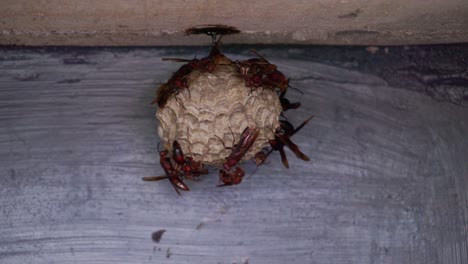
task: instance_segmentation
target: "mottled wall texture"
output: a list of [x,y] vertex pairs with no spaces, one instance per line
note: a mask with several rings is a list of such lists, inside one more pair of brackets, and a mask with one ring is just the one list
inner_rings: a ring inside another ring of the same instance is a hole
[[104,0],[98,1],[84,0],[80,1],[64,0],[2,0],[0,4],[0,45],[109,45],[113,46],[126,45],[186,45],[206,43],[202,37],[187,39],[183,34],[183,29],[196,25],[219,23],[238,27],[243,33],[225,40],[231,43],[346,44],[379,45],[451,43],[468,42],[468,0],[434,0],[430,1],[402,0],[389,1],[385,0],[366,1],[358,0],[282,1],[278,0],[264,1],[254,1],[242,0],[236,1],[220,0],[173,1],[151,0]]

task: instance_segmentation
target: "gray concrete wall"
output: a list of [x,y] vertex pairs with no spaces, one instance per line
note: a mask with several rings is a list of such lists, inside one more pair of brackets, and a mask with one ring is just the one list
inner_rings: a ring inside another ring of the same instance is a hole
[[0,44],[35,45],[181,45],[206,44],[207,39],[200,37],[186,38],[182,32],[185,28],[201,24],[221,23],[237,27],[245,33],[232,37],[226,38],[224,42],[235,43],[286,43],[309,44],[353,44],[376,45],[451,43],[468,41],[468,0],[434,0],[430,1],[402,0],[389,1],[385,0],[365,1],[359,0],[283,1],[278,0],[264,1],[252,1],[244,0],[232,1],[198,0],[194,1],[128,0],[75,1],[65,0],[2,0],[0,4]]

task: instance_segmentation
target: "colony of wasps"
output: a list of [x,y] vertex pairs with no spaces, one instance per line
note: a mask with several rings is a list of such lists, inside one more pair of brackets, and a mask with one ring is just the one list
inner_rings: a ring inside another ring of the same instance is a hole
[[[283,113],[289,110],[299,108],[301,104],[297,102],[291,103],[285,96],[290,87],[288,78],[263,56],[252,50],[257,57],[242,61],[233,61],[239,76],[245,83],[246,88],[251,90],[260,89],[269,89],[277,93],[280,101],[282,110],[281,115],[284,119],[278,121],[279,125],[275,130],[273,138],[268,140],[269,146],[256,153],[253,159],[257,166],[263,165],[273,151],[278,151],[284,166],[289,169],[288,162],[284,148],[288,147],[297,157],[305,161],[310,161],[309,157],[300,151],[299,147],[290,139],[314,117],[309,118],[296,127],[286,120]],[[162,59],[171,61],[186,62],[172,76],[166,83],[159,87],[156,96],[152,104],[157,104],[160,109],[164,108],[168,100],[173,97],[177,100],[176,95],[186,88],[190,93],[189,80],[189,75],[194,71],[213,73],[215,66],[219,64],[219,60],[222,55],[219,50],[220,38],[216,41],[216,34],[221,35],[239,33],[237,29],[230,27],[216,25],[199,28],[197,27],[186,30],[186,34],[199,34],[203,33],[213,37],[213,46],[210,54],[206,58],[189,60],[174,58]],[[176,191],[180,196],[180,190],[189,192],[189,187],[185,184],[184,179],[196,180],[203,174],[208,174],[208,170],[202,162],[194,160],[190,155],[184,152],[178,142],[173,140],[171,153],[167,150],[160,151],[160,163],[166,175],[142,178],[146,181],[156,181],[168,179]],[[240,183],[245,175],[245,171],[238,165],[257,139],[260,130],[254,126],[245,128],[236,142],[229,148],[225,146],[230,152],[219,171],[219,186],[235,185]]]

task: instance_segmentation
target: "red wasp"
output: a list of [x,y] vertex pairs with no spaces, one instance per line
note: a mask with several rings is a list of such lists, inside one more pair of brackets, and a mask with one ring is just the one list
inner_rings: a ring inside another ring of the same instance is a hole
[[185,89],[189,89],[188,77],[191,72],[195,69],[193,64],[188,63],[181,66],[172,76],[167,82],[167,83],[163,85],[159,88],[157,92],[157,96],[153,103],[157,102],[159,107],[163,108],[171,95],[177,95],[181,90]]
[[161,85],[157,91],[156,97],[151,104],[158,103],[159,108],[163,108],[167,102],[167,101],[171,95],[176,95],[183,89],[189,89],[188,82],[188,76],[193,70],[193,66],[189,64],[185,64],[179,68],[165,84]]
[[262,56],[252,49],[251,52],[258,56],[260,58],[254,58],[243,61],[237,61],[236,63],[239,70],[240,75],[244,78],[246,86],[256,88],[261,87],[265,85],[264,81],[267,75],[272,73],[276,71],[276,65],[272,64]]
[[289,85],[289,79],[281,72],[277,70],[274,70],[274,71],[268,74],[264,77],[263,82],[268,85],[270,85],[274,87],[277,87],[281,93],[282,92],[285,91]]
[[172,146],[172,157],[175,162],[181,166],[183,166],[185,163],[185,157],[183,153],[182,149],[180,145],[177,141],[178,140],[174,140]]
[[240,167],[236,167],[235,171],[229,172],[231,168],[237,165],[239,161],[243,158],[246,152],[250,149],[257,138],[259,134],[259,130],[255,125],[252,129],[251,127],[246,127],[242,133],[239,142],[233,146],[231,154],[227,157],[225,162],[223,164],[223,169],[221,169],[219,173],[220,181],[224,183],[218,186],[224,186],[228,185],[239,184],[242,180],[242,178],[245,174],[244,170]]
[[228,172],[222,169],[219,171],[220,180],[223,184],[217,186],[219,187],[223,186],[240,184],[245,174],[245,172],[240,167],[236,167],[234,172]]
[[178,93],[178,90],[173,87],[174,86],[167,84],[169,83],[165,83],[158,88],[155,99],[150,103],[153,104],[157,103],[159,108],[163,108],[166,105],[167,101],[171,95],[174,95]]
[[179,189],[185,191],[189,191],[189,189],[187,185],[183,182],[180,176],[180,172],[175,168],[174,167],[169,157],[165,157],[170,153],[166,150],[162,150],[164,151],[160,151],[160,162],[161,166],[164,170],[166,175],[165,176],[161,176],[143,177],[142,179],[145,181],[157,181],[165,179],[169,179],[176,192],[180,195]]
[[239,69],[239,71],[242,77],[251,77],[257,74],[260,74],[263,78],[263,74],[273,73],[276,69],[276,65],[270,63],[264,59],[252,58],[254,59],[250,59],[243,61],[236,61],[236,63]]
[[[164,84],[159,87],[156,93],[156,98],[150,103],[153,104],[158,103],[158,108],[165,108],[167,101],[172,95],[176,96],[182,89],[188,89],[188,84],[187,75],[178,72],[180,71],[184,72],[188,70],[183,68],[187,65],[183,65],[177,72],[172,75],[171,79]],[[177,101],[177,97],[176,98]]]
[[286,168],[290,168],[288,162],[284,149],[284,145],[290,148],[297,157],[305,161],[309,161],[311,159],[300,151],[298,146],[291,141],[290,138],[307,124],[314,116],[311,116],[295,129],[292,124],[284,120],[279,120],[280,126],[276,130],[274,139],[270,139],[269,141],[271,148],[266,154],[262,151],[255,154],[254,160],[258,166],[259,165],[263,164],[271,153],[271,152],[275,150],[280,152],[281,159],[283,164]]
[[219,41],[214,45],[210,54],[207,58],[197,59],[188,60],[190,59],[168,58],[164,58],[161,60],[165,61],[169,60],[179,62],[188,62],[179,68],[165,84],[161,85],[157,92],[157,96],[156,97],[151,104],[158,103],[159,108],[163,108],[166,104],[171,95],[176,95],[183,89],[189,89],[188,76],[195,70],[199,70],[203,72],[208,72],[212,73],[215,69],[219,55],[218,46],[221,40],[217,40]]
[[289,81],[283,73],[277,70],[277,66],[271,63],[265,58],[255,51],[251,49],[251,52],[258,56],[260,58],[255,58],[245,61],[237,62],[238,69],[241,75],[244,79],[247,87],[255,87],[253,88],[263,87],[273,89],[278,88],[280,92],[285,91],[289,85]]
[[208,174],[208,169],[204,167],[203,163],[199,161],[194,161],[192,157],[187,157],[186,156],[184,165],[182,169],[184,172],[186,178],[190,178],[192,179],[195,177],[199,177],[201,173],[202,174]]
[[200,174],[207,174],[208,170],[207,169],[203,167],[203,163],[194,161],[192,157],[189,157],[185,156],[179,143],[175,140],[173,141],[172,152],[172,157],[178,166],[183,172],[186,178],[191,178],[200,176]]
[[242,159],[245,154],[251,147],[257,138],[259,134],[259,128],[255,127],[246,127],[242,133],[239,142],[233,146],[231,154],[227,157],[225,162],[223,164],[224,170],[228,171],[238,163]]

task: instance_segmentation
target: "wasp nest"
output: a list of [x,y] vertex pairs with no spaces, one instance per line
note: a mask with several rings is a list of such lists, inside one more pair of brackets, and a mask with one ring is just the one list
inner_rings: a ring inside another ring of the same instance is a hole
[[278,119],[282,109],[278,95],[273,89],[267,89],[247,87],[244,79],[239,72],[239,66],[221,54],[217,54],[214,66],[209,72],[199,67],[194,67],[192,71],[186,74],[183,79],[186,83],[186,87],[168,95],[163,107],[157,111],[156,116],[159,122],[158,133],[165,149],[171,150],[173,141],[177,140],[186,155],[191,156],[197,161],[210,165],[220,166],[231,152],[229,148],[239,141],[240,135],[246,127],[256,126],[259,130],[259,135],[249,150],[244,156],[244,160],[250,159],[263,148],[269,145],[269,140],[274,138],[276,129],[279,125]]

